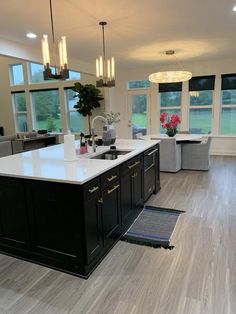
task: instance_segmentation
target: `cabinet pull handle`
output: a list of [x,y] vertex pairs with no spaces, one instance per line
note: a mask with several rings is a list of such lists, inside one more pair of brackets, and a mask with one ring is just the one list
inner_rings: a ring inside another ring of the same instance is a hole
[[89,192],[92,193],[98,190],[100,188],[97,186],[95,186],[91,189],[89,189]]
[[114,191],[118,188],[120,187],[119,183],[118,185],[115,185],[112,189],[108,190],[107,191],[108,194],[112,193]]
[[150,169],[156,165],[153,163],[149,166],[149,167],[145,169],[145,173],[146,172]]
[[131,169],[141,163],[139,162],[141,161],[138,161],[133,164],[127,167],[130,169]]
[[131,177],[134,178],[136,178],[138,174],[137,173],[136,171]]
[[103,203],[103,198],[101,198],[103,197],[99,198],[97,202],[101,204]]
[[148,152],[148,156],[150,156],[154,154],[158,149],[155,149],[149,153]]
[[109,182],[115,179],[116,177],[117,179],[117,175],[113,175],[113,176],[107,178],[107,179]]

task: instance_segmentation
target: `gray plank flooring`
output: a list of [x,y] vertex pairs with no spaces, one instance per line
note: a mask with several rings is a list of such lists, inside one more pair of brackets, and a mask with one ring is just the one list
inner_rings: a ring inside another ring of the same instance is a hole
[[117,244],[87,280],[82,279],[54,270],[0,254],[0,314],[15,313],[83,314],[87,313],[104,314],[109,313],[120,314],[127,313],[148,314],[152,313],[169,314],[197,314],[202,313],[211,314],[224,314],[236,313],[236,163],[236,157],[228,157],[216,156],[211,158],[211,167],[208,172],[192,171],[181,171],[175,174],[161,173],[161,190],[157,195],[150,198],[147,204],[157,206],[181,209],[186,211],[178,220],[171,242],[175,247],[172,251],[163,249],[157,249],[121,242]]

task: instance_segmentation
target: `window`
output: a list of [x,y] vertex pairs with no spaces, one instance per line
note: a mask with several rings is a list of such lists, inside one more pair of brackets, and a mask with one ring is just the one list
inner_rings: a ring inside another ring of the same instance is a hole
[[236,134],[236,74],[225,74],[227,75],[222,75],[222,83],[221,90],[222,88],[221,99],[221,106],[220,127],[220,134],[225,134],[229,135]]
[[138,81],[129,81],[128,84],[128,89],[133,89],[148,88],[150,87],[150,81],[146,80],[140,80]]
[[131,95],[131,113],[132,133],[132,138],[136,138],[136,134],[139,133],[143,133],[141,134],[146,135],[147,131],[147,94],[138,94],[136,95]]
[[76,72],[76,71],[69,70],[69,80],[80,80],[81,79],[81,75],[80,72]]
[[190,133],[201,134],[206,134],[211,133],[212,123],[212,113],[213,95],[215,76],[211,75],[213,76],[209,76],[193,77],[189,82],[189,102],[190,106],[189,115],[189,129]]
[[22,64],[13,64],[15,65],[10,65],[10,71],[11,85],[23,85],[24,83],[23,68]]
[[[161,83],[159,84],[160,102],[160,114],[163,112],[167,112],[169,115],[173,114],[177,114],[181,117],[181,101],[182,83]],[[165,134],[166,130],[162,128],[160,123],[160,132]]]
[[12,93],[14,107],[15,119],[17,127],[17,131],[20,132],[24,132],[28,130],[27,119],[27,114],[25,97],[25,93],[23,92],[14,92],[16,93]]
[[43,76],[44,66],[41,64],[33,63],[29,63],[30,69],[30,79],[31,83],[36,83],[45,82]]
[[75,93],[70,87],[69,89],[65,89],[66,100],[68,116],[69,126],[71,132],[77,132],[81,133],[82,131],[84,134],[85,130],[84,123],[84,119],[83,115],[79,114],[75,108],[74,107],[75,104],[77,103],[78,99],[73,97],[78,93]]
[[62,127],[61,120],[60,104],[59,97],[59,93],[57,89],[49,89],[45,90],[35,91],[37,90],[31,90],[32,104],[33,119],[33,123],[34,129],[46,129],[50,131],[60,132]]

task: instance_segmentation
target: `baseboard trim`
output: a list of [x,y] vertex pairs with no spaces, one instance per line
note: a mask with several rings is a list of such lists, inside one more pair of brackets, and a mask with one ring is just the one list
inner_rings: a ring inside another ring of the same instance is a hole
[[214,151],[216,152],[210,152],[210,155],[215,156],[213,155],[218,156],[236,156],[236,152],[220,152]]

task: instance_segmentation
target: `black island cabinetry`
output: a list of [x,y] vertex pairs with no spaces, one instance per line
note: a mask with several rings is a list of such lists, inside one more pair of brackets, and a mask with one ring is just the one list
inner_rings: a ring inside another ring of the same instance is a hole
[[[43,181],[21,178],[0,177],[0,251],[7,254],[34,262],[79,276],[87,278],[97,265],[132,223],[139,213],[148,197],[160,190],[159,177],[159,145],[157,144],[150,149],[136,156],[90,181],[82,185],[66,183]],[[145,172],[145,156],[155,149],[154,166],[150,167],[152,174],[147,176]]]

